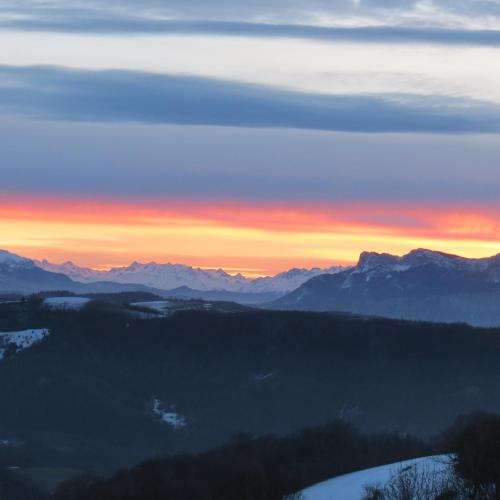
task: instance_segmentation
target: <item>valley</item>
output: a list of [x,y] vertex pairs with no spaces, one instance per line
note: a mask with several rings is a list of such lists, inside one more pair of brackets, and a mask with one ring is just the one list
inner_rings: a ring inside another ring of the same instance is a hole
[[105,469],[127,466],[154,455],[204,450],[223,443],[236,433],[264,434],[293,432],[307,426],[323,425],[339,418],[369,431],[391,429],[427,437],[441,430],[460,414],[478,411],[500,411],[500,399],[494,385],[500,374],[497,360],[500,353],[499,330],[475,329],[467,326],[423,323],[325,313],[256,311],[178,310],[167,317],[137,315],[136,307],[101,301],[91,302],[80,310],[50,310],[34,300],[19,304],[0,304],[0,331],[12,332],[30,329],[47,329],[51,334],[25,349],[12,351],[0,361],[0,378],[14,382],[0,386],[0,396],[4,410],[0,416],[0,439],[23,444],[16,448],[44,466]]

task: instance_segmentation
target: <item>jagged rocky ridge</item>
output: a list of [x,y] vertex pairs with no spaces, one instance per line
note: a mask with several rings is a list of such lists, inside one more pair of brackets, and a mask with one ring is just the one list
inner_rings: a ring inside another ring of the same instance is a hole
[[291,269],[273,276],[250,279],[245,277],[240,274],[232,275],[221,269],[201,269],[179,264],[160,264],[153,262],[144,264],[136,262],[126,267],[119,267],[104,271],[98,271],[80,267],[71,262],[67,262],[59,265],[50,263],[45,260],[36,262],[38,266],[45,270],[64,274],[76,281],[86,283],[92,283],[97,281],[121,283],[134,283],[165,290],[172,290],[183,287],[187,287],[192,290],[205,291],[220,291],[240,293],[286,293],[296,288],[312,277],[324,274],[331,274],[342,271],[346,267],[336,266],[324,269],[317,268],[307,269]]
[[143,264],[136,262],[127,267],[113,268],[107,271],[101,271],[80,267],[73,263],[53,264],[45,260],[37,261],[25,258],[0,249],[0,293],[20,293],[24,294],[43,291],[64,290],[80,293],[102,292],[106,293],[136,291],[142,291],[164,296],[176,296],[186,298],[203,298],[207,300],[228,300],[246,303],[258,303],[275,299],[296,288],[314,276],[344,271],[345,267],[335,266],[330,268],[294,269],[272,276],[250,279],[239,274],[231,275],[221,269],[206,270],[179,264],[160,264],[153,262]]
[[271,304],[273,308],[326,311],[331,310],[404,319],[452,322],[465,322],[479,326],[491,326],[500,325],[500,254],[489,258],[473,259],[418,248],[403,256],[365,252],[360,257],[358,264],[353,268],[332,276],[324,275],[313,278],[292,292]]

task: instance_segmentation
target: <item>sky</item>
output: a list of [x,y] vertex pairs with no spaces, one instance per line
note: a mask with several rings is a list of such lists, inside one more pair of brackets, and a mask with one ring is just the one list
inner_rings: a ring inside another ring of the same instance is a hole
[[0,47],[0,91],[0,247],[34,258],[106,268],[136,261],[176,262],[208,268],[218,267],[252,276],[271,274],[293,267],[312,267],[354,262],[363,250],[403,253],[420,246],[476,258],[500,253],[500,0],[143,0],[138,3],[131,0],[3,0],[0,5]]

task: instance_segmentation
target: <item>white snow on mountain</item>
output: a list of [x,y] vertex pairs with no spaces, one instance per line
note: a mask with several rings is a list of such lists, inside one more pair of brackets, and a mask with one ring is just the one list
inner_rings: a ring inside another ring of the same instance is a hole
[[451,461],[449,456],[445,455],[440,455],[409,460],[364,470],[340,476],[317,484],[302,491],[302,496],[303,500],[330,500],[334,499],[351,500],[362,500],[365,486],[384,486],[395,475],[410,468],[417,468],[417,470],[432,474],[448,474],[451,470]]
[[79,282],[86,283],[96,281],[100,281],[100,276],[101,274],[105,275],[105,272],[97,271],[92,269],[80,267],[70,261],[60,264],[53,264],[45,260],[40,261],[34,260],[35,264],[40,268],[46,271],[56,273],[61,273],[74,280]]
[[113,268],[107,271],[97,271],[87,268],[80,268],[70,261],[63,264],[52,264],[46,261],[36,261],[37,265],[47,271],[62,273],[76,281],[87,283],[102,281],[139,284],[165,290],[172,290],[183,287],[204,291],[223,291],[243,293],[261,293],[272,292],[285,293],[296,288],[311,278],[321,274],[332,274],[347,269],[340,266],[323,269],[318,268],[308,269],[292,269],[272,277],[265,277],[253,279],[247,278],[240,274],[231,275],[221,269],[206,270],[179,264],[160,264],[153,262],[143,264],[136,262],[126,267]]
[[377,269],[381,269],[398,272],[424,265],[432,264],[438,267],[458,271],[485,271],[497,268],[500,264],[500,254],[487,258],[472,259],[446,253],[424,249],[416,249],[403,256],[398,256],[385,253],[363,252],[360,257],[358,263],[352,272],[361,273]]
[[184,286],[201,291],[215,290],[236,291],[249,280],[239,274],[233,276],[220,269],[216,270],[207,270],[179,264],[159,264],[152,262],[145,264],[134,262],[130,266],[113,268],[107,271],[97,271],[92,269],[79,267],[70,261],[60,265],[50,263],[46,261],[38,261],[37,265],[47,271],[62,273],[74,280],[85,283],[90,283],[98,281],[139,284],[166,290],[170,290]]
[[319,268],[305,269],[299,269],[295,268],[285,272],[280,273],[273,277],[269,277],[257,278],[248,283],[243,291],[251,293],[261,293],[270,292],[285,293],[297,288],[310,279],[319,275],[326,274],[335,274],[344,271],[349,268],[341,266],[335,266],[324,269]]
[[[397,256],[383,253],[365,252],[361,254],[358,264],[353,267],[336,266],[324,269],[317,268],[307,269],[293,269],[271,276],[252,279],[245,277],[240,274],[232,275],[221,269],[205,269],[195,268],[180,264],[160,264],[153,262],[144,264],[136,262],[126,267],[118,267],[105,271],[100,271],[80,267],[73,263],[53,264],[46,261],[35,261],[36,265],[44,270],[63,274],[78,282],[91,283],[99,281],[143,285],[163,290],[173,290],[183,287],[201,291],[220,291],[242,293],[264,293],[285,294],[296,289],[312,278],[327,274],[334,274],[348,270],[353,274],[367,273],[367,282],[375,276],[406,271],[412,268],[431,264],[454,271],[487,271],[489,281],[500,282],[500,254],[491,258],[471,259],[424,249],[416,249],[403,256]],[[22,263],[33,262],[3,251],[0,255],[0,262]],[[347,280],[344,287],[348,288],[350,284]]]
[[0,250],[0,266],[5,267],[11,268],[28,267],[33,267],[35,262],[30,259],[25,258],[12,253],[5,250]]
[[214,270],[208,270],[177,264],[158,264],[154,262],[146,264],[142,264],[136,262],[125,268],[114,268],[106,273],[106,280],[122,283],[131,283],[147,285],[148,286],[168,290],[186,286],[193,289],[205,291],[212,290],[238,291],[248,280],[240,274],[233,276],[220,269]]
[[3,358],[8,349],[12,346],[16,349],[16,352],[28,348],[44,339],[49,333],[49,329],[32,329],[28,330],[11,332],[0,332],[0,360]]

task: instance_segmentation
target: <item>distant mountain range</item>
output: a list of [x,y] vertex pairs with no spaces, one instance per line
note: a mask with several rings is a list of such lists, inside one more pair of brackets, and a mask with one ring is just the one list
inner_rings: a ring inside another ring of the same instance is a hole
[[35,291],[50,290],[71,290],[75,285],[74,281],[62,274],[48,272],[40,268],[31,260],[0,249],[0,292],[5,293],[31,293]]
[[80,267],[70,262],[59,265],[43,261],[35,261],[4,251],[0,251],[0,293],[28,293],[42,291],[65,290],[77,293],[111,293],[137,291],[148,292],[165,297],[195,298],[238,302],[243,304],[264,305],[269,308],[323,311],[335,311],[374,316],[443,322],[465,322],[478,326],[500,326],[500,254],[491,258],[472,259],[419,248],[401,257],[383,253],[363,252],[355,267],[333,267],[325,269],[292,269],[272,277],[250,279],[240,275],[231,275],[223,270],[206,270],[178,264],[134,263],[126,267],[100,271]]
[[454,322],[462,321],[481,326],[500,325],[500,254],[489,258],[471,259],[418,248],[401,257],[392,255],[366,252],[361,255],[357,266],[334,275],[324,275],[313,278],[269,306],[274,308],[285,309],[327,311],[335,310],[360,314],[419,320]]
[[324,274],[333,274],[347,269],[341,266],[336,266],[324,269],[317,268],[309,269],[292,269],[272,277],[246,278],[240,274],[232,275],[221,269],[206,270],[179,264],[160,264],[153,262],[144,264],[136,262],[126,267],[119,267],[104,271],[97,271],[92,269],[80,267],[71,262],[58,265],[45,261],[36,261],[37,266],[47,271],[64,274],[74,280],[83,283],[106,282],[138,284],[164,290],[172,290],[184,287],[194,290],[206,292],[211,291],[245,293],[273,293],[282,294],[293,290],[313,277]]
[[173,295],[183,297],[202,297],[208,299],[232,300],[248,303],[254,303],[272,300],[296,288],[311,278],[319,275],[340,272],[347,268],[341,266],[324,269],[317,268],[309,269],[292,269],[272,277],[249,279],[240,274],[231,275],[221,269],[207,270],[179,264],[160,264],[152,262],[144,264],[136,262],[127,267],[113,268],[107,271],[101,271],[80,267],[73,263],[53,264],[45,260],[37,261],[16,255],[4,250],[0,250],[0,293],[29,293],[41,291],[62,290],[77,292],[115,292],[136,290],[152,292],[161,295]]

